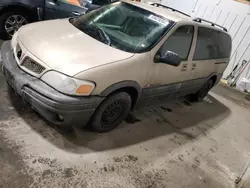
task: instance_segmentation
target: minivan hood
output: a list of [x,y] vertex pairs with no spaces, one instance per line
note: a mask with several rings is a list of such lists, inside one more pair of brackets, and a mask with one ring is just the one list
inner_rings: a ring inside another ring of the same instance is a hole
[[39,59],[49,67],[54,70],[61,72],[70,76],[73,76],[78,73],[95,67],[129,58],[134,54],[119,50],[102,43],[79,30],[70,23],[68,19],[60,19],[58,20],[54,20],[41,22],[27,25],[18,30],[18,39],[27,50]]

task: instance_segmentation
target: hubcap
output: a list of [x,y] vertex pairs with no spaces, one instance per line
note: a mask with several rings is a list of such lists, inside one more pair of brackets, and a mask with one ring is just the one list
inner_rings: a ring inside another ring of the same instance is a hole
[[114,123],[121,115],[123,111],[123,106],[121,102],[119,101],[115,101],[106,108],[102,116],[102,125],[104,126],[108,126],[110,124]]
[[8,34],[8,35],[13,36],[16,31],[22,26],[28,23],[28,21],[21,15],[12,15],[6,19],[5,24],[5,29]]

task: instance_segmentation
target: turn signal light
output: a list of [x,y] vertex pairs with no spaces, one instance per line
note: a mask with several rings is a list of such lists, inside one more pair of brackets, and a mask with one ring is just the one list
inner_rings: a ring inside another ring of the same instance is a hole
[[93,88],[91,85],[80,85],[82,86],[78,87],[76,91],[75,90],[76,93],[81,95],[82,94],[88,94],[92,92]]

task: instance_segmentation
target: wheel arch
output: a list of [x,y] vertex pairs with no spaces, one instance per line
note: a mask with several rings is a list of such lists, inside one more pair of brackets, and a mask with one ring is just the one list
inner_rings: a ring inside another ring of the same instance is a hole
[[214,86],[219,82],[222,77],[223,74],[213,73],[208,77],[209,78],[205,81],[207,81],[211,79],[213,82],[213,86]]
[[123,91],[128,93],[131,97],[132,101],[132,105],[131,109],[133,110],[138,102],[141,96],[141,92],[142,90],[140,85],[136,81],[132,81],[128,80],[130,81],[124,81],[113,84],[107,88],[103,91],[101,92],[100,96],[106,97],[107,96],[111,94]]
[[213,82],[213,87],[217,81],[217,75],[214,75],[210,78]]

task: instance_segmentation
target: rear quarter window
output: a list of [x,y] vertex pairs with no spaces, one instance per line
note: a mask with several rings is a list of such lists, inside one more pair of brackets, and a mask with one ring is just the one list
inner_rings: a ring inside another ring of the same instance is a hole
[[215,30],[208,28],[203,27],[199,27],[198,30],[197,42],[196,47],[195,53],[193,59],[194,60],[204,60],[219,59],[228,58],[230,57],[232,45],[231,38],[228,34]]

